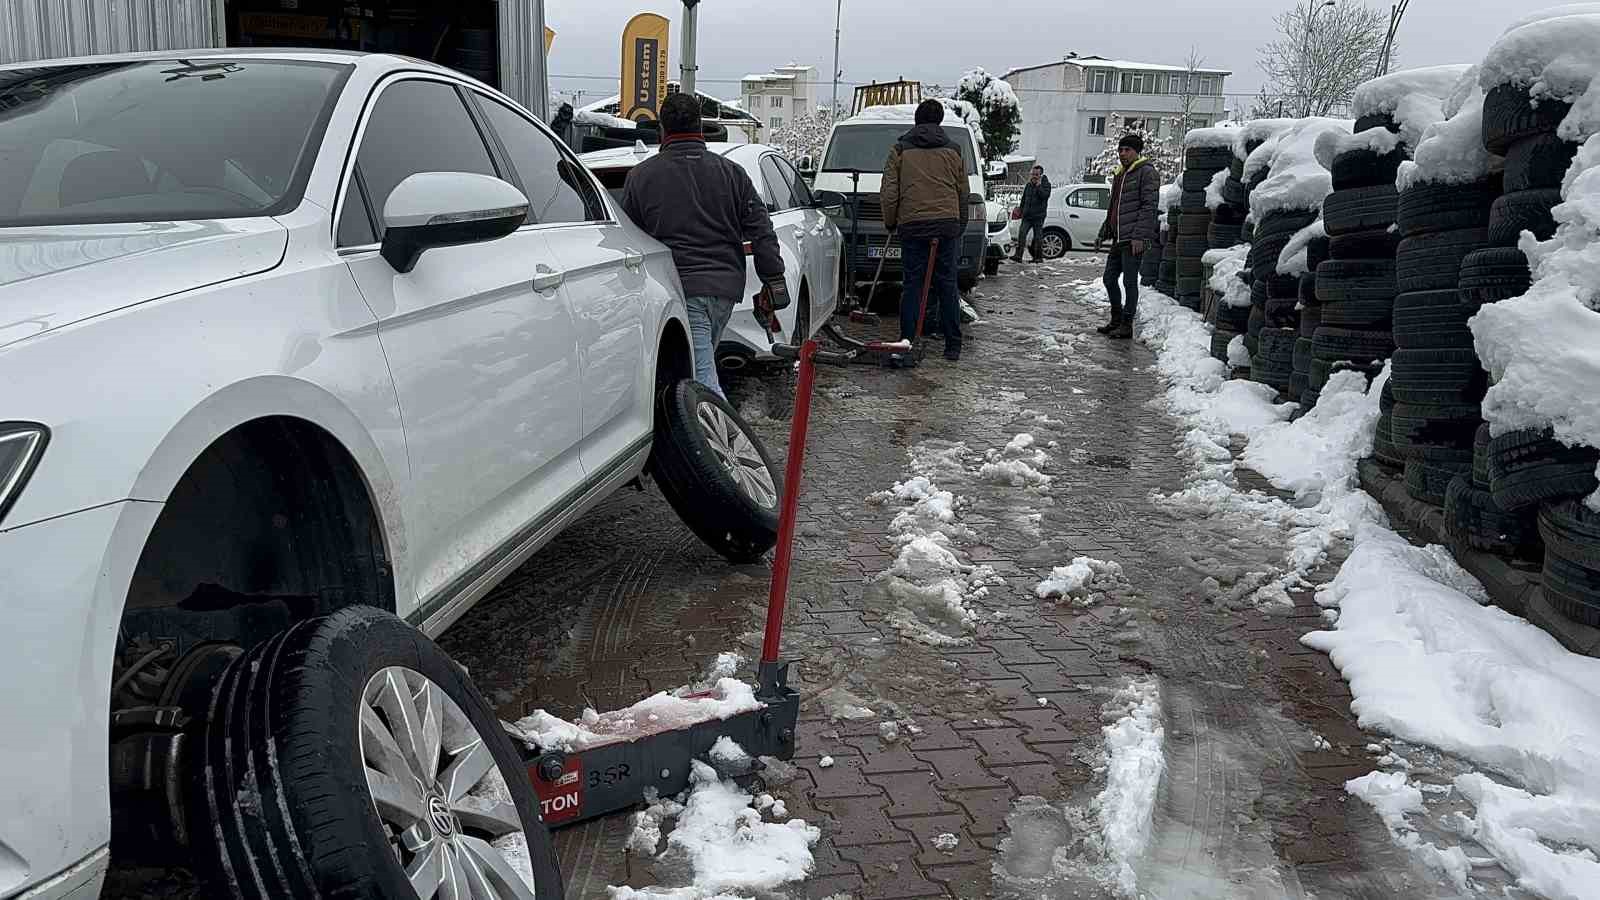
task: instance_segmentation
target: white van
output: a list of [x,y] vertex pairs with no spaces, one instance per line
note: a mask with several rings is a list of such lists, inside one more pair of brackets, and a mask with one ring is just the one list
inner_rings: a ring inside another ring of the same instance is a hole
[[[845,276],[853,259],[856,284],[871,281],[884,254],[883,276],[888,282],[901,279],[899,242],[889,246],[879,198],[883,167],[894,144],[914,125],[915,105],[872,106],[853,117],[834,124],[822,154],[812,187],[819,196],[842,195],[845,211],[836,221],[845,239]],[[969,222],[962,236],[958,266],[960,290],[966,291],[976,284],[987,251],[985,185],[979,162],[982,158],[980,133],[965,122],[960,107],[953,101],[945,101],[948,110],[942,128],[963,154],[969,181]],[[852,202],[857,202],[855,231],[852,231]]]

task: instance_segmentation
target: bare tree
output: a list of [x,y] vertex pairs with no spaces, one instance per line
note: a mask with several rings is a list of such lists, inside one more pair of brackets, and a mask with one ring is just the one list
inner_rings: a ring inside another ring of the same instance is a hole
[[1184,135],[1194,127],[1194,119],[1193,110],[1200,94],[1200,77],[1199,73],[1205,62],[1205,58],[1201,56],[1196,46],[1192,45],[1185,63],[1185,73],[1179,77],[1183,79],[1179,86],[1178,95],[1180,111],[1177,121],[1179,135]]
[[1280,36],[1260,49],[1258,62],[1288,116],[1328,115],[1342,109],[1352,97],[1356,87],[1393,61],[1395,47],[1386,45],[1389,27],[1390,12],[1369,7],[1358,0],[1301,0],[1290,10],[1274,18]]

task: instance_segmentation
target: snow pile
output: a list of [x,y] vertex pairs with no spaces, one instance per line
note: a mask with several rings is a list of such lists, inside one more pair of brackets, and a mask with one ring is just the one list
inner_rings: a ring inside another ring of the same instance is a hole
[[1359,86],[1354,93],[1352,115],[1358,119],[1370,115],[1387,115],[1400,126],[1399,140],[1415,148],[1425,128],[1447,117],[1442,106],[1470,66],[1462,64],[1428,67],[1396,72],[1368,81]]
[[1180,205],[1182,191],[1180,183],[1174,182],[1160,186],[1158,199],[1159,207],[1158,219],[1160,228],[1163,232],[1170,231],[1170,226],[1168,216],[1171,209]]
[[1249,244],[1240,244],[1230,248],[1208,251],[1202,262],[1213,266],[1208,284],[1225,305],[1232,307],[1245,307],[1251,304],[1250,288],[1240,276],[1246,267],[1249,253]]
[[764,705],[755,699],[753,688],[741,679],[720,678],[708,692],[686,687],[670,692],[659,692],[624,709],[601,713],[586,708],[578,722],[563,720],[541,709],[514,723],[514,732],[530,747],[571,753],[715,720],[724,720],[734,715],[761,709]]
[[1192,129],[1186,133],[1183,139],[1183,148],[1236,148],[1241,128],[1232,124],[1212,127]]
[[1105,851],[1114,871],[1113,884],[1126,896],[1137,896],[1134,866],[1146,848],[1152,831],[1155,797],[1165,768],[1159,685],[1153,676],[1133,680],[1116,694],[1101,714],[1109,723],[1102,728],[1106,746],[1106,786],[1092,803]]
[[1449,879],[1459,891],[1469,891],[1468,876],[1471,863],[1460,846],[1442,850],[1432,843],[1424,843],[1405,818],[1407,814],[1425,813],[1422,790],[1411,784],[1405,772],[1375,772],[1346,781],[1345,788],[1348,793],[1363,800],[1376,811],[1396,845],[1411,849],[1433,868]]
[[1222,194],[1223,186],[1231,174],[1229,170],[1224,169],[1216,172],[1205,188],[1205,204],[1207,208],[1214,211],[1225,204]]
[[1040,599],[1066,599],[1091,600],[1095,594],[1126,582],[1121,565],[1113,561],[1104,561],[1085,556],[1075,558],[1068,566],[1055,566],[1049,576],[1037,584],[1035,592]]
[[[1319,138],[1317,153],[1319,161],[1331,170],[1335,157],[1341,154],[1358,150],[1368,150],[1379,155],[1387,155],[1396,151],[1402,142],[1402,136],[1380,126],[1352,134],[1344,135],[1329,134]],[[1408,144],[1414,146],[1416,141],[1420,139],[1420,131]]]
[[1476,69],[1467,69],[1455,89],[1457,96],[1445,105],[1448,117],[1427,127],[1414,147],[1413,159],[1402,164],[1396,180],[1397,189],[1404,191],[1416,183],[1464,184],[1485,178],[1500,161],[1488,153],[1483,144],[1483,118],[1484,92],[1477,82]]
[[1327,236],[1323,219],[1319,218],[1309,225],[1296,232],[1281,252],[1277,265],[1277,272],[1282,275],[1297,276],[1309,273],[1309,246],[1312,241]]
[[1600,136],[1593,136],[1582,145],[1569,170],[1561,204],[1555,210],[1559,230],[1550,241],[1538,243],[1525,234],[1522,245],[1536,281],[1524,296],[1484,306],[1470,322],[1482,362],[1494,382],[1482,404],[1495,435],[1519,428],[1553,427],[1556,437],[1567,444],[1600,447],[1600,357],[1593,351],[1600,343],[1600,237]]
[[[888,122],[912,124],[915,120],[916,104],[887,104],[865,108],[845,122]],[[970,102],[941,98],[940,102],[946,107],[947,115],[943,124],[952,124],[949,114],[952,113],[973,130],[975,136],[981,141],[981,118],[975,107]]]
[[1019,433],[1002,449],[988,451],[978,473],[979,480],[987,483],[1023,487],[1046,487],[1053,478],[1038,470],[1048,464],[1050,455],[1035,447],[1035,439],[1030,433]]
[[[657,803],[635,817],[635,829],[627,845],[637,852],[653,852],[665,821],[676,818],[661,857],[686,864],[692,872],[692,883],[686,887],[635,889],[627,887],[608,887],[610,900],[734,900],[736,891],[745,894],[765,894],[785,884],[805,879],[815,866],[811,848],[819,839],[821,830],[798,819],[780,823],[764,821],[755,799],[731,781],[720,781],[715,771],[703,762],[694,761],[687,798],[683,803]],[[767,803],[767,811],[775,811],[775,804]]]
[[[1447,752],[1484,771],[1456,776],[1453,786],[1475,809],[1456,824],[1462,835],[1486,847],[1523,888],[1546,897],[1600,897],[1600,696],[1600,661],[1568,653],[1548,633],[1485,602],[1481,587],[1440,547],[1417,548],[1384,527],[1361,528],[1355,549],[1335,580],[1317,596],[1319,604],[1340,609],[1335,630],[1308,634],[1302,642],[1328,654],[1350,684],[1360,725]],[[1415,810],[1407,794],[1379,801],[1389,821]],[[1371,794],[1381,781],[1356,787]],[[1424,854],[1438,861],[1453,854]]]
[[1252,191],[1250,197],[1251,214],[1257,223],[1273,212],[1287,210],[1319,210],[1323,200],[1332,189],[1330,172],[1317,158],[1316,150],[1318,139],[1324,134],[1349,134],[1351,125],[1350,121],[1319,117],[1310,117],[1298,121],[1286,131],[1252,154],[1251,161],[1270,146],[1272,150],[1267,160],[1270,170],[1269,176]]

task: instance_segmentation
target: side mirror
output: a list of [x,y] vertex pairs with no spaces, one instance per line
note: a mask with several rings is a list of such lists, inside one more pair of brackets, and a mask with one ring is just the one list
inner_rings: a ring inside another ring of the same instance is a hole
[[815,163],[810,155],[805,155],[800,160],[797,167],[798,172],[804,177],[810,178],[816,174]]
[[814,193],[813,199],[816,207],[830,217],[843,216],[846,200],[845,195],[836,191],[820,191]]
[[412,271],[423,252],[429,249],[491,241],[511,234],[527,220],[529,201],[516,187],[495,177],[459,172],[426,172],[408,176],[390,194],[383,212],[385,229],[380,254],[399,274]]

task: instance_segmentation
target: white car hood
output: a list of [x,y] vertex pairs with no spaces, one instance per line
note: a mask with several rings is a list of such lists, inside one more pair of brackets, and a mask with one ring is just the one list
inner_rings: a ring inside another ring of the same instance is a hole
[[169,295],[269,270],[282,261],[288,238],[286,229],[271,218],[204,221],[84,225],[0,229],[0,348],[91,317]]

